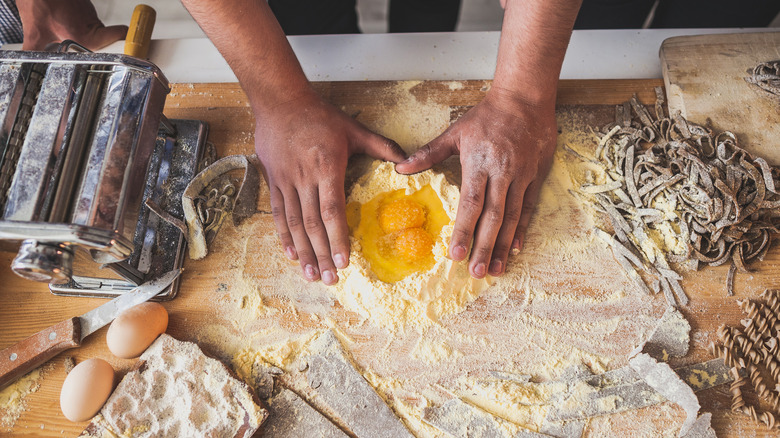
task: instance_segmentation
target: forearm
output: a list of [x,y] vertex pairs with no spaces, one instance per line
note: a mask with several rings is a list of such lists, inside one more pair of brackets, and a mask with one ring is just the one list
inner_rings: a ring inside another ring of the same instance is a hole
[[561,67],[569,41],[574,23],[582,0],[507,0],[493,86],[495,88],[508,91],[517,98],[534,105],[554,104]]
[[183,4],[214,44],[229,64],[244,89],[257,116],[280,104],[312,91],[299,63],[282,30],[265,0],[182,0]]

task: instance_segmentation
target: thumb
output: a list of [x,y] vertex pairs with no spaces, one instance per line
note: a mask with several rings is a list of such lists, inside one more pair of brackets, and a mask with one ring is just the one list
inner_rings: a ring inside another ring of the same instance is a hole
[[378,159],[398,163],[406,159],[406,155],[402,148],[394,141],[382,136],[366,130],[366,135],[362,138],[358,139],[356,152],[365,154]]
[[95,28],[91,34],[85,38],[84,45],[91,50],[98,50],[114,42],[125,39],[128,31],[128,27],[124,25],[114,25],[112,26],[102,26]]
[[411,174],[423,171],[444,160],[454,154],[456,150],[455,145],[448,140],[448,136],[443,134],[422,147],[404,161],[397,164],[395,169],[398,173],[405,174]]

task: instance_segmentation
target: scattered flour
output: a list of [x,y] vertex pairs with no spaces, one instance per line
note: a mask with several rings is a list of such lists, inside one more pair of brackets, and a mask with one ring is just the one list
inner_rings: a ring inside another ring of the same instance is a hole
[[234,369],[241,377],[247,380],[253,375],[252,368],[259,361],[265,364],[269,364],[284,370],[291,371],[296,359],[307,350],[308,346],[322,331],[311,331],[299,336],[280,342],[264,346],[260,348],[248,348],[244,349],[234,356],[232,364]]
[[[219,319],[197,335],[228,355],[240,376],[249,375],[252,364],[258,361],[289,369],[311,339],[323,329],[336,329],[341,335],[343,344],[367,379],[417,436],[439,436],[438,432],[421,421],[423,409],[443,400],[432,388],[463,389],[463,375],[479,383],[492,371],[532,375],[535,381],[555,380],[571,365],[584,364],[596,373],[626,365],[625,356],[653,327],[666,306],[662,298],[643,296],[614,259],[610,249],[593,235],[594,216],[572,192],[586,170],[580,160],[557,148],[554,165],[542,189],[522,253],[510,257],[506,274],[478,293],[453,300],[450,307],[434,305],[432,311],[418,303],[409,304],[413,310],[393,308],[391,296],[384,303],[375,297],[351,297],[340,286],[330,287],[302,280],[298,263],[288,261],[282,253],[270,214],[257,214],[236,228],[224,226],[209,256],[225,262],[225,268],[216,274]],[[363,122],[371,129],[397,140],[408,151],[438,135],[449,123],[450,107],[432,102],[418,102],[410,91],[417,83],[405,83],[388,91],[396,98],[383,116]],[[472,389],[471,403],[480,402],[506,420],[534,429],[541,414],[541,406],[520,404],[521,389],[497,385]],[[558,144],[576,145],[579,151],[593,146],[578,117],[563,113],[558,121],[564,128]],[[361,185],[352,199],[369,199],[370,193]],[[364,280],[360,295],[373,292],[370,280]],[[405,324],[381,324],[401,315]],[[449,175],[458,171],[446,164],[440,169]],[[342,284],[355,276],[341,270]],[[384,184],[393,184],[393,173],[385,176]],[[435,301],[437,296],[429,293],[425,298]],[[432,171],[426,178],[441,177]],[[602,421],[598,428],[609,429]]]
[[412,352],[411,357],[415,359],[420,360],[428,364],[432,364],[439,363],[445,360],[454,360],[461,355],[457,350],[455,350],[445,342],[439,342],[425,339],[421,337]]
[[501,380],[482,380],[478,381],[468,378],[463,378],[458,382],[457,393],[466,402],[512,423],[533,431],[538,431],[549,408],[549,403],[554,392],[561,389],[551,385],[526,384]]
[[0,427],[9,429],[13,427],[20,416],[27,408],[26,397],[39,389],[41,380],[52,365],[45,365],[34,370],[0,391],[0,423]]
[[448,90],[453,91],[460,90],[464,88],[464,85],[462,81],[448,81],[450,82],[445,82],[444,85],[447,86]]
[[246,384],[238,381],[225,367],[222,362],[206,356],[196,344],[177,340],[163,333],[140,357],[143,365],[128,372],[121,381],[100,412],[111,429],[121,436],[153,437],[166,436],[216,436],[228,437],[250,435],[257,430],[268,415],[268,411],[260,405],[256,404]]
[[[444,131],[450,123],[450,106],[430,101],[420,101],[414,94],[415,87],[420,86],[423,81],[403,81],[388,90],[388,98],[392,103],[392,109],[382,113],[376,121],[370,127],[376,132],[394,140],[408,153],[413,152],[422,145],[433,139]],[[456,87],[454,84],[448,87]]]

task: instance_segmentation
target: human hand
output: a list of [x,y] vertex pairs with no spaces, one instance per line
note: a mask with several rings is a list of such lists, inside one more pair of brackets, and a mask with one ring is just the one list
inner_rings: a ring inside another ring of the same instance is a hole
[[97,50],[119,40],[125,39],[129,27],[122,25],[111,26],[105,27],[98,17],[95,9],[90,0],[18,0],[17,4],[24,31],[23,50],[43,50],[48,44],[68,39],[72,40],[91,50]]
[[519,99],[512,93],[494,86],[480,103],[469,111],[440,135],[396,167],[398,173],[409,174],[425,170],[454,154],[459,154],[462,167],[462,185],[456,220],[449,248],[449,257],[457,261],[465,260],[473,238],[469,269],[474,278],[483,278],[486,274],[499,275],[504,273],[510,249],[520,251],[541,186],[550,168],[556,143],[557,131],[553,102],[542,105],[529,103]]
[[292,260],[299,260],[305,278],[311,282],[320,279],[328,285],[338,282],[337,269],[345,268],[349,262],[349,240],[345,209],[345,174],[348,158],[354,154],[363,153],[373,157],[398,163],[405,158],[405,154],[395,142],[373,133],[341,111],[323,101],[313,92],[256,114],[255,140],[257,153],[263,164],[269,186],[273,217],[286,256]]

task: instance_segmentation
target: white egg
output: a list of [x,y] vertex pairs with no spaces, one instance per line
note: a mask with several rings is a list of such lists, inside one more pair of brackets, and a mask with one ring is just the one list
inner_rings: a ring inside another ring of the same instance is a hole
[[61,390],[60,399],[61,410],[67,419],[74,422],[86,421],[96,415],[112,392],[114,384],[114,370],[109,363],[101,359],[93,358],[80,363],[72,369],[66,377]]
[[140,356],[155,339],[167,329],[168,321],[168,314],[164,307],[158,303],[152,302],[145,302],[128,309],[117,317],[111,324],[107,332],[106,340],[109,350],[116,356],[122,358],[134,358]]

